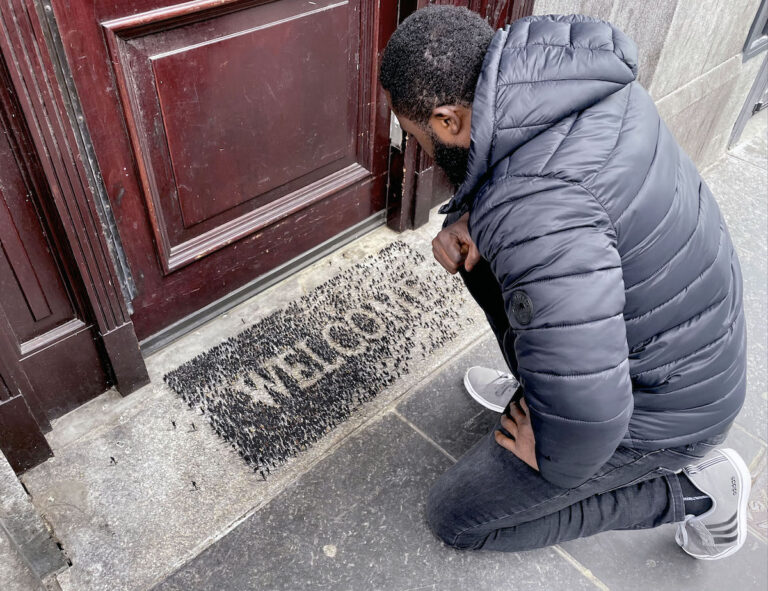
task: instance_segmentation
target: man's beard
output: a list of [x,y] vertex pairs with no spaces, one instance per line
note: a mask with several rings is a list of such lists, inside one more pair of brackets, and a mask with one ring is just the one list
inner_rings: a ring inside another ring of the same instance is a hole
[[434,160],[436,165],[443,169],[452,185],[457,189],[463,182],[466,176],[469,156],[469,149],[457,146],[452,146],[441,141],[434,132],[430,128],[429,133],[432,140],[434,148]]

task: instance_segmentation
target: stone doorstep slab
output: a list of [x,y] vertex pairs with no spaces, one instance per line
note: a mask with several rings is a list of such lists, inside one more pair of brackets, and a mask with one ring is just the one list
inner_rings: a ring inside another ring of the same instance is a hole
[[473,344],[488,330],[481,312],[474,303],[465,299],[459,308],[462,315],[474,321],[454,342],[437,351],[430,364],[421,364],[361,408],[318,443],[276,470],[265,482],[212,430],[198,410],[192,410],[162,383],[163,374],[231,336],[358,261],[397,238],[431,259],[431,241],[443,218],[434,215],[432,222],[419,230],[398,235],[381,227],[191,333],[147,360],[152,383],[124,399],[107,393],[103,398],[58,420],[53,431],[68,433],[59,439],[55,457],[27,472],[22,478],[38,509],[51,524],[73,565],[58,579],[64,591],[145,589],[177,569],[262,507],[323,458],[332,453],[348,437],[390,408],[402,395],[450,359]]

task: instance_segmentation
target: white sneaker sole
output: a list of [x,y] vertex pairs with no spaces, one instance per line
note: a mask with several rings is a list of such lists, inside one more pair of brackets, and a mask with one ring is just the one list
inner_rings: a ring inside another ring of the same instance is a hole
[[705,556],[693,554],[685,551],[690,555],[698,559],[705,560],[716,560],[727,557],[735,553],[744,545],[747,535],[747,518],[749,497],[751,490],[751,476],[748,467],[740,456],[733,450],[726,448],[718,450],[724,455],[736,466],[739,481],[738,518],[738,538],[734,545],[723,552],[715,556]]
[[504,407],[494,404],[486,400],[479,395],[472,386],[469,377],[469,370],[466,371],[464,378],[464,384],[465,388],[472,398],[477,402],[486,408],[501,414],[504,410]]

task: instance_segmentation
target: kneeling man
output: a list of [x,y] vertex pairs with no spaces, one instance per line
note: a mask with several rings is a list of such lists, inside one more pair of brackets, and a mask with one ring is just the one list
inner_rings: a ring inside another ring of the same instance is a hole
[[440,211],[447,215],[443,229],[433,242],[435,258],[451,273],[460,272],[469,291],[484,310],[511,372],[471,367],[464,382],[475,400],[502,413],[499,424],[437,481],[426,503],[429,523],[439,538],[454,547],[511,551],[537,548],[609,530],[649,528],[677,522],[677,542],[692,556],[706,560],[730,555],[745,543],[749,471],[734,450],[718,449],[745,399],[745,334],[740,266],[714,197],[660,118],[650,95],[636,82],[637,52],[633,42],[611,24],[581,15],[527,17],[495,32],[477,15],[460,7],[432,6],[416,12],[403,22],[389,42],[381,62],[380,81],[402,126],[446,172],[457,192]]

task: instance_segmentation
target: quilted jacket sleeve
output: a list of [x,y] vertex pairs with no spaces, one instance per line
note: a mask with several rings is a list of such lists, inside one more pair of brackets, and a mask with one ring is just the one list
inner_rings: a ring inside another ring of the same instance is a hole
[[513,340],[519,376],[530,411],[536,443],[536,455],[542,477],[559,486],[572,489],[593,475],[611,457],[627,430],[633,406],[623,308],[625,293],[614,227],[598,200],[579,184],[543,177],[519,178],[498,180],[478,193],[470,218],[470,232],[483,257],[488,260],[501,286],[512,335],[507,335],[506,342]]

